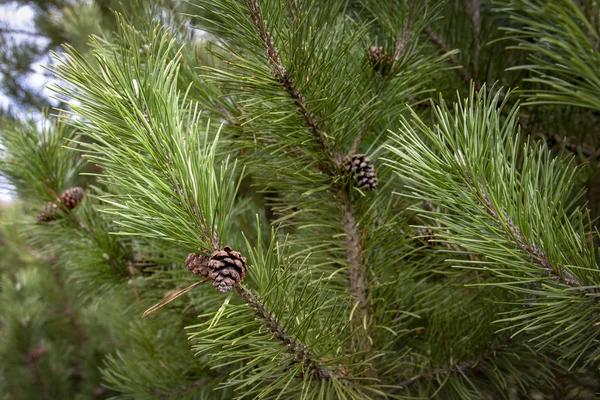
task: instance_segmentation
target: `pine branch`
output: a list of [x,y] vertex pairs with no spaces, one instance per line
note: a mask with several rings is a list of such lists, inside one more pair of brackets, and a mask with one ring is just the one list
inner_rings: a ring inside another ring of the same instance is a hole
[[204,377],[184,386],[179,386],[170,390],[166,392],[156,389],[152,390],[153,395],[157,396],[159,398],[168,399],[179,398],[199,388],[203,387],[206,383],[215,378],[214,375],[210,377]]
[[360,240],[360,235],[353,207],[347,192],[340,188],[337,188],[337,196],[340,201],[342,210],[342,225],[346,235],[345,242],[347,250],[346,257],[349,266],[350,290],[353,300],[352,326],[356,329],[356,334],[353,338],[353,344],[355,349],[367,352],[371,350],[371,340],[368,336],[366,329],[369,317],[365,283],[364,270],[362,259],[362,248]]
[[174,0],[167,0],[168,7],[171,12],[173,15],[177,24],[181,26],[182,25],[182,18],[180,13],[176,5],[175,4]]
[[479,0],[468,0],[466,5],[472,21],[474,28],[475,32],[476,50],[476,54],[479,54],[481,47],[481,41],[480,37],[481,33],[481,9]]
[[[502,228],[506,227],[508,229],[507,234],[516,241],[522,252],[530,255],[537,266],[545,270],[548,275],[557,282],[561,282],[569,286],[577,288],[582,288],[582,284],[571,274],[565,270],[562,271],[562,277],[558,272],[556,267],[551,265],[546,254],[536,246],[536,244],[529,241],[523,236],[519,228],[509,219],[503,219],[494,209],[486,193],[482,190],[483,199],[481,203],[485,212],[495,220]],[[596,289],[580,289],[585,292],[596,293]],[[473,182],[469,179],[470,186],[476,192]]]
[[[34,349],[30,351],[27,351],[26,357],[27,359],[27,364],[31,374],[33,376],[34,380],[41,390],[45,400],[51,400],[52,398],[48,390],[48,388],[43,379],[40,372],[38,363],[39,355],[38,357]],[[27,326],[24,325],[24,332],[25,342],[27,335]]]
[[[34,381],[39,387],[45,400],[51,400],[52,398],[40,372],[39,367],[37,362],[39,358],[34,356],[35,350],[29,348],[29,317],[22,320],[21,324],[23,331],[23,350],[30,373]],[[16,290],[21,304],[23,300],[20,290]]]
[[12,34],[25,35],[38,39],[43,36],[39,33],[30,31],[22,29],[14,28],[0,28],[0,34]]
[[[409,21],[407,20],[404,24],[402,35],[398,36],[396,41],[392,69],[393,69],[401,58],[406,48],[408,42],[408,38],[411,28]],[[367,130],[367,126],[365,124],[359,131],[348,153],[350,155],[357,153],[361,143]],[[379,100],[389,80],[388,76],[380,82],[373,97]]]
[[434,379],[441,375],[445,377],[452,375],[460,374],[466,378],[467,374],[474,374],[488,361],[493,358],[498,356],[498,352],[505,348],[511,340],[509,335],[497,344],[492,346],[484,351],[477,357],[475,359],[427,371],[423,371],[411,378],[403,381],[390,391],[390,393],[397,393],[425,380]]
[[128,260],[130,261],[127,261],[129,271],[131,279],[131,281],[135,296],[137,301],[141,300],[140,299],[139,293],[137,288],[136,281],[135,269],[134,269],[132,261]]
[[442,368],[435,369],[430,371],[425,371],[420,373],[416,376],[410,379],[405,380],[399,383],[396,388],[392,389],[390,393],[394,394],[406,389],[424,380],[429,379],[434,379],[441,375],[446,376],[458,373],[462,375],[471,371],[481,360],[476,360],[478,361],[465,362]]
[[348,153],[348,156],[352,155],[357,153],[361,143],[363,139],[366,132],[367,128],[366,126],[363,126],[359,131]]
[[539,133],[548,143],[548,147],[552,147],[552,143],[559,143],[568,151],[576,155],[580,154],[584,156],[588,162],[596,162],[600,161],[600,148],[596,149],[582,145],[573,143],[569,138],[565,137],[560,137],[556,134],[552,133],[547,134]]
[[67,292],[65,288],[64,283],[59,271],[55,266],[51,266],[50,270],[51,269],[56,285],[58,288],[63,299],[63,303],[64,313],[67,317],[71,325],[78,336],[79,340],[78,345],[81,350],[84,344],[88,342],[89,339],[87,335],[78,323],[69,300]]
[[[369,352],[371,348],[370,338],[367,338],[364,328],[368,323],[369,318],[366,291],[364,280],[364,266],[361,261],[362,250],[355,213],[348,194],[344,188],[340,187],[336,182],[335,194],[342,208],[342,224],[346,237],[346,259],[349,269],[350,289],[353,299],[354,310],[352,328],[356,331],[355,344],[358,350]],[[339,165],[343,159],[343,155],[334,153],[325,135],[319,128],[315,115],[308,111],[304,97],[293,85],[293,81],[282,62],[277,49],[260,11],[256,0],[247,0],[248,7],[258,34],[264,43],[271,69],[272,74],[279,80],[290,97],[294,99],[297,107],[305,123],[310,129],[318,147],[329,159],[329,161]],[[330,165],[320,165],[325,172],[334,177],[336,172]],[[408,36],[408,29],[404,32]],[[355,145],[361,144],[359,140]]]
[[535,83],[537,88],[526,90],[528,104],[560,104],[600,110],[598,77],[600,73],[600,50],[598,46],[600,34],[594,26],[595,22],[578,1],[566,0],[534,0],[524,1],[507,0],[500,2],[506,15],[510,17],[511,25],[503,28],[506,37],[514,40],[515,44],[507,48],[526,51],[528,62],[509,68],[509,70],[525,70],[529,72],[525,81]]
[[[126,264],[128,268],[135,264],[131,264],[134,260],[130,257],[126,256],[116,259],[112,257],[107,253],[103,253],[102,256],[115,270],[124,270]],[[75,215],[73,213],[69,213],[71,219],[77,227],[83,231],[95,242],[100,245],[101,243],[100,239],[97,236],[88,226]],[[136,266],[142,274],[146,271],[139,267],[136,262]],[[136,293],[137,298],[137,289],[134,288]],[[127,251],[128,255],[131,252]]]
[[[594,7],[590,1],[580,0],[580,5],[583,11],[589,20],[596,32],[600,32],[600,27],[599,22],[600,16],[595,11]],[[600,40],[599,40],[591,35],[589,35],[591,40],[595,43],[595,48],[600,52]]]
[[283,64],[279,55],[279,52],[273,41],[270,33],[260,11],[256,0],[247,0],[247,5],[251,12],[251,17],[258,34],[264,42],[272,74],[279,80],[288,94],[294,101],[304,121],[309,128],[317,144],[319,149],[331,156],[333,152],[328,142],[326,137],[319,127],[316,120],[316,116],[308,111],[304,97],[295,87],[293,83],[293,79],[288,73],[286,68]]
[[[464,67],[459,60],[451,51],[447,44],[434,32],[430,26],[426,26],[424,30],[430,41],[432,43],[439,49],[442,54],[447,55],[447,59],[456,69],[461,78],[467,85],[472,86],[479,92],[483,86],[476,82],[472,76]],[[485,88],[488,94],[493,96],[497,94],[499,97],[499,103],[503,102],[505,97],[505,93],[491,86],[485,85]]]
[[401,58],[404,52],[406,45],[408,41],[408,37],[411,28],[410,24],[406,20],[404,27],[402,35],[398,37],[396,41],[395,48],[394,60],[393,65],[395,65]]
[[237,292],[248,305],[255,310],[255,316],[262,321],[269,331],[288,348],[288,352],[292,357],[294,363],[302,364],[317,380],[326,380],[339,377],[340,373],[331,369],[325,368],[318,362],[314,359],[314,355],[307,346],[288,334],[285,327],[269,309],[257,297],[257,296],[240,284],[236,284],[235,287]]

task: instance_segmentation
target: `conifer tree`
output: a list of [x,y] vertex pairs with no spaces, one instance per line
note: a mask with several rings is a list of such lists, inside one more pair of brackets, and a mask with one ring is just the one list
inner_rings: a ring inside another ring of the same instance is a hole
[[[117,13],[114,33],[90,37],[88,53],[67,44],[48,67],[59,83],[50,88],[66,107],[40,129],[34,122],[6,122],[0,137],[0,171],[31,211],[19,226],[27,247],[46,267],[7,272],[1,296],[12,312],[2,312],[3,348],[15,369],[3,364],[0,388],[7,399],[18,398],[20,385],[27,385],[31,398],[60,398],[75,393],[82,398],[170,399],[239,398],[278,399],[519,399],[523,398],[592,399],[600,391],[598,231],[593,187],[598,151],[600,7],[594,2],[569,0],[446,1],[357,1],[193,0],[173,25],[159,11],[152,22]],[[49,311],[61,296],[72,304],[57,323]],[[204,31],[202,37],[190,34],[190,26]],[[60,372],[71,361],[75,373]],[[60,273],[53,286],[45,276]]]

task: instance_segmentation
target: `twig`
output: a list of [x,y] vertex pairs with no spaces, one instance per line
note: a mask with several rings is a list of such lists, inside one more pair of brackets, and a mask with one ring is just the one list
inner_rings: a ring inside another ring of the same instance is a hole
[[249,9],[258,34],[265,44],[269,63],[271,67],[272,73],[282,84],[287,93],[294,101],[303,119],[310,130],[320,150],[330,155],[333,153],[325,135],[319,128],[316,120],[316,116],[308,111],[304,97],[294,86],[292,77],[290,77],[285,66],[283,64],[279,55],[279,52],[272,39],[270,32],[267,28],[266,23],[263,19],[256,0],[247,0],[247,4]]
[[408,379],[397,384],[398,387],[396,387],[389,392],[391,393],[396,393],[401,391],[419,382],[424,379],[428,378],[432,378],[441,375],[447,375],[454,374],[459,372],[462,374],[469,372],[478,362],[465,362],[450,366],[445,368],[441,368],[429,371],[425,371],[420,373],[416,376],[410,379]]
[[475,360],[467,361],[427,371],[423,371],[411,378],[400,382],[394,388],[390,390],[390,393],[397,393],[408,388],[413,385],[425,379],[432,378],[441,375],[446,375],[459,374],[466,378],[466,375],[472,371],[476,370],[479,366],[483,365],[485,361],[497,355],[497,352],[506,346],[511,340],[510,336],[507,336],[498,343],[487,349],[480,355]]
[[[42,395],[45,400],[51,400],[52,398],[40,372],[39,367],[37,362],[39,358],[34,356],[34,350],[31,350],[29,344],[29,319],[28,317],[21,320],[21,325],[23,329],[23,349],[28,367],[34,381],[40,388]],[[18,294],[19,300],[22,304],[22,295],[19,289],[17,290]]]
[[50,266],[55,282],[63,299],[63,303],[64,313],[68,318],[70,323],[77,334],[79,338],[79,344],[80,350],[83,346],[89,339],[85,332],[81,327],[77,321],[70,302],[68,296],[63,280],[57,267],[55,266]]
[[[71,218],[77,226],[83,230],[94,242],[99,243],[98,239],[92,230],[84,223],[72,213],[69,214]],[[102,256],[112,267],[118,270],[122,269],[123,264],[112,258],[109,254],[103,252]],[[139,270],[142,272],[144,270]]]
[[172,13],[175,18],[177,24],[182,25],[181,21],[181,17],[179,11],[176,6],[173,0],[168,0],[167,2],[168,6]]
[[282,342],[288,348],[288,352],[292,357],[294,363],[302,364],[312,375],[315,378],[319,380],[327,380],[333,377],[340,377],[341,375],[338,371],[324,367],[315,358],[313,354],[307,346],[289,334],[284,326],[270,310],[260,301],[256,295],[240,284],[235,285],[236,290],[242,298],[249,306],[255,310],[256,317],[260,319],[275,338]]
[[172,389],[167,392],[161,391],[157,389],[153,389],[152,392],[160,398],[167,398],[172,399],[174,395],[178,398],[187,394],[198,388],[202,387],[202,386],[215,377],[204,377],[184,386],[180,386]]
[[[351,321],[353,330],[357,333],[353,344],[361,346],[357,349],[367,352],[371,349],[370,339],[363,328],[368,322],[368,308],[365,283],[364,282],[364,266],[361,261],[362,249],[355,213],[348,194],[345,188],[341,187],[339,183],[335,183],[335,194],[340,204],[342,211],[342,226],[346,235],[346,259],[348,266],[351,293],[353,300],[354,313]],[[308,110],[303,95],[294,87],[293,82],[281,60],[279,53],[260,11],[256,0],[247,0],[248,7],[257,32],[263,41],[273,76],[277,78],[288,94],[294,101],[305,123],[309,128],[319,149],[327,156],[329,165],[320,165],[322,170],[333,178],[337,176],[337,170],[345,155],[335,153],[327,140],[326,136],[319,127],[315,115]],[[337,164],[337,168],[332,167]]]
[[[591,1],[580,0],[579,3],[584,14],[589,20],[591,26],[595,29],[596,33],[600,33],[600,28],[598,24],[600,16],[599,12],[597,16],[594,12],[595,8]],[[588,32],[587,35],[590,40],[594,43],[596,49],[600,52],[600,41],[596,39],[593,32]]]
[[475,32],[476,50],[477,55],[479,54],[481,47],[481,40],[480,36],[481,32],[481,12],[479,0],[468,0],[466,5],[472,21]]
[[[494,209],[486,193],[482,191],[483,198],[481,202],[485,212],[495,220],[509,236],[515,240],[523,253],[529,254],[536,265],[545,270],[548,275],[557,282],[561,282],[566,285],[571,287],[578,288],[585,292],[595,293],[597,290],[584,289],[582,284],[570,273],[563,268],[561,276],[556,267],[551,264],[546,254],[533,243],[527,240],[522,234],[519,228],[509,218],[505,219],[499,215]],[[476,191],[473,182],[469,180],[471,187]]]
[[546,141],[551,148],[553,143],[558,143],[562,145],[566,150],[574,154],[580,154],[584,156],[586,160],[592,162],[596,162],[600,161],[600,148],[595,149],[581,145],[575,144],[569,141],[567,137],[560,137],[553,133],[547,134],[539,133]]
[[294,23],[298,21],[298,1],[300,0],[289,0],[289,4],[290,14],[291,18]]
[[36,38],[40,38],[44,36],[40,33],[16,28],[0,28],[0,34],[10,34],[25,35],[30,36]]
[[131,260],[127,260],[129,261],[127,262],[130,275],[133,289],[134,289],[134,293],[136,298],[136,301],[140,302],[140,298],[139,293],[137,289],[136,282],[135,270],[133,266],[133,264]]
[[358,133],[348,153],[349,156],[358,152],[358,150],[363,139],[367,129],[366,126],[363,126]]
[[[430,26],[426,26],[424,30],[431,42],[446,56],[449,63],[458,68],[455,68],[463,81],[469,85],[473,85],[478,92],[482,87],[473,78],[462,65],[456,56],[452,54],[450,49],[436,33],[432,30]],[[486,85],[486,90],[489,95],[498,95],[500,104],[505,100],[505,93],[495,88]]]
[[392,69],[401,58],[406,46],[411,27],[411,26],[407,19],[404,24],[403,34],[397,38],[395,46],[395,51],[393,64]]
[[[411,28],[411,24],[407,19],[404,24],[402,35],[397,38],[395,46],[394,57],[392,65],[392,71],[401,58],[405,50]],[[359,131],[348,153],[350,155],[357,153],[361,143],[367,130],[367,126],[365,124]],[[379,100],[381,96],[386,84],[390,80],[384,79],[378,86],[376,91],[373,96],[375,99]]]
[[353,300],[353,305],[354,309],[351,320],[353,329],[356,333],[353,337],[353,347],[357,350],[361,350],[368,353],[371,349],[371,339],[368,335],[366,328],[369,321],[369,312],[365,285],[364,268],[362,268],[362,251],[361,240],[353,206],[350,201],[348,194],[343,189],[337,188],[337,195],[341,202],[342,214],[342,225],[345,232],[345,243],[347,250],[346,256],[349,268],[350,286],[350,290]]

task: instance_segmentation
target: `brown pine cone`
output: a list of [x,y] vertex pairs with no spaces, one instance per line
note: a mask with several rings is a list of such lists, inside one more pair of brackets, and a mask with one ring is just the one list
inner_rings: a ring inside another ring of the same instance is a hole
[[392,58],[390,54],[381,46],[373,46],[369,49],[367,57],[369,61],[373,66],[374,69],[379,72],[383,75],[387,74],[391,68],[392,64]]
[[187,266],[188,270],[197,275],[207,277],[210,271],[208,268],[208,262],[209,258],[205,256],[201,255],[197,253],[190,253],[187,257],[185,261],[185,265]]
[[55,220],[57,212],[61,209],[59,207],[56,203],[48,202],[44,204],[41,212],[37,214],[36,218],[36,222],[41,223],[49,222]]
[[217,291],[224,293],[230,291],[235,283],[242,282],[245,276],[247,270],[246,259],[238,252],[232,250],[230,246],[225,246],[223,250],[213,252],[207,264],[208,270],[209,270],[208,277],[213,281],[213,285]]
[[347,158],[344,163],[344,168],[347,175],[349,175],[358,187],[371,191],[377,189],[378,181],[374,167],[369,158],[362,154],[354,154]]
[[62,193],[60,197],[60,201],[65,205],[67,209],[72,210],[80,204],[83,199],[84,195],[84,189],[80,187],[75,186],[66,190]]

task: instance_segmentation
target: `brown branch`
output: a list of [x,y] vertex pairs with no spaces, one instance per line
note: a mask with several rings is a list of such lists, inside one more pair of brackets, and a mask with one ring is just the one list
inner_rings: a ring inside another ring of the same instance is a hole
[[182,25],[181,18],[181,16],[174,2],[174,0],[168,0],[167,3],[168,3],[168,7],[172,13],[175,18],[176,22],[178,25]]
[[408,37],[410,32],[411,26],[409,22],[405,21],[402,35],[397,38],[395,46],[395,51],[393,64],[392,69],[401,58],[405,50],[406,45],[408,41]]
[[313,377],[319,380],[328,380],[329,378],[341,376],[340,372],[323,366],[315,359],[314,355],[307,346],[289,334],[285,327],[260,299],[253,293],[238,283],[235,286],[237,292],[248,305],[255,310],[255,316],[262,321],[273,336],[288,348],[288,352],[292,357],[292,362],[298,364],[302,365],[311,373]]
[[[495,220],[510,237],[516,241],[522,252],[530,255],[533,262],[539,267],[546,271],[547,275],[557,282],[560,282],[568,286],[576,288],[582,288],[583,285],[570,273],[566,270],[562,269],[562,277],[557,268],[551,264],[546,254],[533,243],[525,238],[518,227],[509,218],[503,219],[494,209],[486,193],[482,190],[483,199],[480,204],[483,206],[485,212]],[[469,180],[470,186],[475,190],[473,182]],[[588,293],[588,289],[580,289]],[[590,292],[594,293],[597,291],[593,290]]]
[[298,1],[300,0],[289,0],[290,18],[291,16],[292,22],[296,23],[298,20],[298,11],[299,6]]
[[[480,91],[482,86],[478,84],[462,65],[456,56],[452,53],[450,49],[440,37],[432,30],[430,26],[426,26],[424,30],[430,41],[439,49],[441,53],[445,55],[450,64],[456,67],[456,69],[462,80],[470,86],[473,85],[476,90]],[[505,93],[496,88],[486,85],[486,90],[489,95],[498,95],[499,101],[501,103],[505,100]]]
[[598,23],[600,18],[600,13],[594,13],[595,7],[590,0],[581,0],[578,2],[585,16],[589,21],[595,32],[588,32],[587,35],[590,40],[594,43],[596,50],[600,51],[600,42],[596,38],[596,34],[600,33],[600,27]]
[[476,366],[478,361],[473,362],[466,362],[453,365],[448,367],[436,369],[434,370],[421,372],[416,376],[410,379],[408,379],[397,384],[397,386],[389,392],[391,393],[396,393],[401,391],[425,379],[437,377],[439,375],[443,375],[445,376],[458,373],[463,374],[467,373]]
[[352,314],[351,325],[355,333],[353,337],[353,346],[355,350],[361,350],[368,353],[371,349],[371,340],[366,330],[366,326],[369,322],[368,301],[367,301],[365,284],[364,269],[362,263],[362,254],[361,238],[356,219],[355,212],[347,192],[338,187],[336,196],[340,199],[342,216],[342,224],[345,234],[345,244],[347,249],[346,256],[349,269],[350,287],[350,291],[353,300],[352,305],[354,310]]
[[579,154],[583,155],[586,159],[586,161],[592,162],[596,162],[600,161],[600,148],[596,149],[582,145],[575,144],[570,141],[567,137],[561,137],[553,133],[547,134],[539,133],[546,141],[551,148],[553,143],[558,143],[564,147],[568,151],[574,154],[580,155]]
[[[98,239],[92,230],[72,213],[69,214],[74,223],[80,228],[94,241],[98,244]],[[122,268],[125,264],[122,259],[118,261],[114,259],[107,253],[103,253],[102,256],[112,267],[118,270]],[[144,272],[142,268],[138,268],[140,272]],[[125,260],[128,264],[132,260]]]
[[[412,22],[407,18],[404,22],[402,34],[396,39],[393,61],[391,68],[393,70],[403,55],[406,48],[411,30]],[[363,126],[359,131],[348,153],[350,155],[357,153],[361,143],[367,130],[367,126]],[[379,84],[373,97],[378,100],[380,99],[383,92],[389,79],[384,79]]]
[[481,32],[481,12],[479,0],[468,0],[466,5],[472,21],[475,32],[476,49],[476,53],[479,54],[481,47],[481,40],[480,36]]
[[[21,321],[21,325],[23,329],[23,350],[30,373],[34,381],[40,388],[42,395],[45,400],[51,400],[52,398],[44,381],[39,368],[38,361],[40,357],[35,354],[41,355],[41,353],[35,349],[30,349],[29,338],[29,325],[30,321],[28,316]],[[22,304],[22,294],[19,286],[17,289],[19,300]]]
[[477,370],[479,366],[483,365],[485,361],[496,356],[498,352],[503,350],[512,340],[510,336],[506,336],[498,343],[492,346],[479,355],[476,359],[455,364],[427,371],[423,371],[411,378],[400,382],[394,388],[390,390],[390,393],[397,393],[408,388],[413,385],[425,379],[432,378],[442,375],[447,376],[455,374],[459,374],[466,378],[466,374]]
[[41,38],[45,37],[41,33],[29,31],[27,30],[15,28],[0,28],[0,34],[10,34],[25,35],[30,36],[34,38]]
[[77,321],[70,302],[68,296],[63,280],[57,267],[53,266],[50,266],[55,282],[63,299],[63,307],[65,316],[67,316],[71,325],[73,329],[77,334],[79,338],[79,346],[80,348],[89,340],[88,337]]
[[325,134],[321,130],[318,125],[314,114],[308,111],[306,102],[303,96],[295,87],[293,83],[293,79],[288,73],[280,58],[278,49],[274,44],[271,34],[267,27],[266,23],[263,19],[256,0],[247,0],[247,5],[250,10],[252,19],[256,28],[258,34],[264,42],[272,74],[281,82],[285,90],[294,101],[304,121],[309,128],[317,144],[319,149],[327,154],[332,155],[333,151],[330,147]]
[[[405,50],[408,40],[409,32],[410,34],[411,25],[407,19],[404,24],[403,32],[396,40],[394,56],[392,66],[392,70],[401,58]],[[357,153],[361,143],[367,130],[367,126],[365,124],[359,131],[348,153],[350,155]],[[384,79],[378,86],[375,93],[374,92],[373,98],[379,100],[388,81],[387,79]]]
[[[367,352],[371,349],[370,339],[363,328],[369,319],[364,273],[364,266],[362,262],[362,247],[354,209],[346,188],[341,187],[339,183],[334,183],[336,196],[342,210],[341,224],[345,234],[346,256],[349,271],[350,289],[353,301],[354,312],[352,320],[352,328],[356,335],[354,341],[355,349]],[[277,78],[288,94],[294,101],[305,123],[309,128],[320,151],[326,155],[328,164],[319,167],[334,179],[337,174],[344,156],[343,154],[336,154],[327,140],[326,136],[318,125],[316,116],[307,109],[306,102],[303,96],[293,85],[293,80],[281,60],[279,53],[260,11],[256,0],[247,0],[248,7],[257,32],[263,41],[273,76]]]
[[161,391],[157,389],[153,389],[152,393],[160,398],[167,398],[172,399],[174,395],[178,398],[187,394],[198,388],[202,387],[202,386],[215,377],[204,377],[200,379],[183,386],[180,386],[172,389],[167,392]]
[[132,285],[136,299],[136,301],[140,302],[140,298],[139,293],[137,289],[136,282],[135,269],[134,269],[132,261],[128,260],[130,261],[127,262],[132,284]]
[[363,126],[358,133],[348,153],[348,156],[350,156],[357,153],[361,143],[363,139],[366,132],[367,128],[366,126]]

